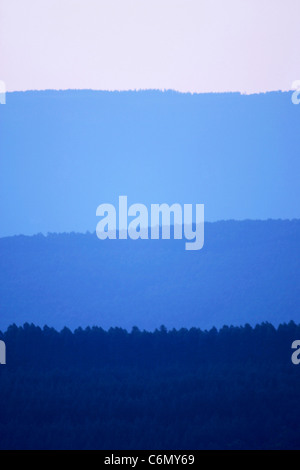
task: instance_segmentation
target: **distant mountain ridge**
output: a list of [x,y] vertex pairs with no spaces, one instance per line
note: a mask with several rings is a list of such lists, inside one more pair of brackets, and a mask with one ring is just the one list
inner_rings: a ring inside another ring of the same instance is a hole
[[4,330],[9,325],[13,323],[20,325],[26,322],[58,328],[96,325],[106,328],[117,326],[130,329],[134,326],[151,330],[163,324],[170,328],[191,327],[210,328],[214,326],[253,324],[268,321],[275,325],[292,320],[300,322],[300,220],[283,220],[205,222],[205,247],[197,252],[184,251],[184,240],[98,240],[95,234],[56,234],[0,238],[0,329]]
[[49,91],[7,93],[6,105],[0,107],[0,150],[1,160],[0,183],[0,236],[54,232],[94,231],[97,223],[96,208],[103,203],[117,204],[119,195],[128,195],[128,204],[142,203],[149,207],[153,203],[205,204],[205,220],[212,221],[234,219],[300,218],[300,166],[298,136],[300,125],[300,107],[291,103],[292,92],[274,92],[249,96],[235,93],[185,94],[168,91],[109,92],[85,90]]

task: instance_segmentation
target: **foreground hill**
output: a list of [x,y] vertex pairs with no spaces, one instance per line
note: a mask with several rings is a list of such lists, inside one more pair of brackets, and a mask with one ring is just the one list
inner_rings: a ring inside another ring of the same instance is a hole
[[29,321],[39,325],[47,324],[57,328],[96,325],[106,328],[116,326],[130,329],[133,325],[150,330],[164,324],[170,328],[190,327],[194,326],[205,328],[227,324],[237,325],[267,321],[277,325],[281,322],[300,319],[300,291],[299,287],[300,271],[300,221],[230,221],[205,224],[205,244],[203,249],[197,252],[185,252],[183,241],[150,240],[146,241],[116,240],[99,241],[95,234],[67,234],[37,235],[32,237],[18,236],[0,239],[0,328],[4,329],[13,322],[19,325]]
[[0,368],[0,388],[3,405],[0,411],[0,449],[233,449],[300,449],[300,436],[299,365],[292,365],[292,341],[300,338],[300,326],[291,322],[276,329],[270,323],[254,327],[213,329],[205,332],[195,329],[166,331],[165,327],[153,333],[143,332],[135,329],[130,333],[118,328],[106,332],[99,328],[79,329],[73,334],[66,328],[61,333],[49,328],[41,329],[29,324],[20,329],[12,325],[2,337],[7,345],[7,365]]

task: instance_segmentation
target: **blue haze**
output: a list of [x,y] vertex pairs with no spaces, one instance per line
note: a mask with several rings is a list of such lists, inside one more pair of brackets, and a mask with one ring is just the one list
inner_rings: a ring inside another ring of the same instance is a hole
[[298,138],[300,122],[300,107],[291,104],[291,94],[283,92],[244,96],[237,93],[196,95],[154,91],[122,92],[71,91],[20,92],[8,93],[7,104],[0,107],[0,236],[54,232],[94,231],[97,223],[95,212],[98,205],[107,201],[117,205],[119,195],[128,195],[129,204],[139,202],[148,205],[152,203],[205,203],[205,220],[237,219],[300,218],[300,163]]

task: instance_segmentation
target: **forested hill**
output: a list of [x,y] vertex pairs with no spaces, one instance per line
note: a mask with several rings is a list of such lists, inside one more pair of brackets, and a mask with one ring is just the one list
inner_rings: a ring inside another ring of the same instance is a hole
[[276,329],[267,323],[254,327],[213,329],[209,331],[192,330],[168,331],[163,327],[152,333],[135,330],[130,333],[117,327],[106,332],[99,328],[78,329],[74,334],[66,328],[60,333],[47,327],[43,329],[27,324],[22,329],[12,325],[0,338],[5,340],[7,347],[7,366],[0,366],[0,387],[2,404],[0,412],[0,449],[256,449],[299,449],[300,413],[299,389],[300,385],[299,366],[291,362],[293,340],[300,339],[300,325],[291,322]]
[[205,219],[211,221],[234,219],[300,218],[300,187],[299,183],[300,167],[298,138],[300,123],[299,107],[292,104],[292,92],[275,92],[245,95],[238,93],[219,93],[197,94],[155,91],[151,90],[118,92],[83,90],[48,90],[7,93],[7,105],[0,108],[1,150],[0,191],[0,237],[21,234],[31,235],[40,232],[77,232],[94,231],[97,221],[95,215],[96,209],[100,203],[118,204],[118,195],[127,195],[129,204],[142,203],[148,206],[153,203],[205,203]]
[[117,326],[130,329],[135,325],[150,330],[165,324],[168,328],[193,327],[209,328],[215,326],[253,324],[267,320],[275,325],[281,322],[300,319],[300,291],[299,287],[300,271],[300,221],[269,220],[265,221],[230,221],[205,224],[205,242],[203,250],[188,252],[184,250],[184,241],[174,240],[112,240],[100,241],[95,234],[62,234],[38,235],[30,237],[18,236],[0,239],[0,328],[4,329],[12,322],[20,325],[26,322],[62,328],[66,326],[72,328],[97,325],[106,328]]

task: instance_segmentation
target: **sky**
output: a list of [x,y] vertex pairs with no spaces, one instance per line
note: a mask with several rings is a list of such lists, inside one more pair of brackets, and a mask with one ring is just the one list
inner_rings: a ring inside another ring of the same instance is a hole
[[[298,138],[300,107],[292,104],[291,93],[277,92],[291,90],[293,83],[300,79],[300,27],[300,0],[0,0],[0,88],[3,81],[8,92],[34,90],[30,93],[8,93],[5,106],[0,103],[0,237],[20,234],[96,230],[96,208],[103,203],[117,204],[119,195],[128,195],[129,204],[205,203],[205,220],[238,219],[299,218],[300,178]],[[144,91],[140,93],[106,93],[112,90],[150,90],[186,91],[194,94]],[[44,90],[103,90],[103,92],[74,91],[35,93]],[[203,93],[236,91],[242,94],[208,94]]]
[[299,24],[300,0],[88,0],[0,0],[0,79],[5,82],[7,91],[59,89],[131,90],[138,89],[171,89],[183,92],[214,92],[239,91],[243,93],[255,93],[276,90],[290,90],[294,81],[300,79],[300,67],[299,54],[300,32]]

